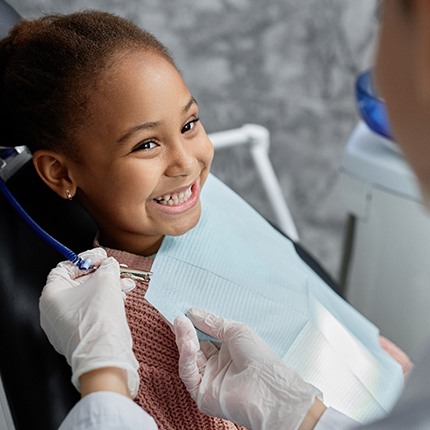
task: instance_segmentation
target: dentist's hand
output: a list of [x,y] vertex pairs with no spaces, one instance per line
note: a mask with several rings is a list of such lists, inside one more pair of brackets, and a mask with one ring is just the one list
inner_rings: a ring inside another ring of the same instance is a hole
[[49,274],[39,302],[41,325],[51,343],[60,354],[64,355],[72,369],[72,381],[76,388],[81,392],[80,377],[85,374],[94,382],[100,371],[105,374],[122,372],[130,396],[135,397],[139,384],[138,363],[132,350],[132,340],[126,317],[124,303],[125,292],[135,287],[131,279],[121,279],[119,264],[114,258],[109,258],[101,247],[79,254],[83,259],[91,258],[93,266],[98,268],[94,271],[82,271],[70,262],[61,262]]
[[[179,374],[189,392],[203,413],[227,419],[253,430],[302,429],[312,429],[326,408],[317,397],[322,397],[321,392],[313,386],[303,381],[301,377],[284,363],[255,332],[243,324],[216,316],[202,309],[193,308],[188,313],[189,319],[184,316],[178,317],[174,324],[177,345],[180,353],[179,364]],[[199,329],[223,342],[219,350],[208,341],[199,343],[196,332],[191,321]]]

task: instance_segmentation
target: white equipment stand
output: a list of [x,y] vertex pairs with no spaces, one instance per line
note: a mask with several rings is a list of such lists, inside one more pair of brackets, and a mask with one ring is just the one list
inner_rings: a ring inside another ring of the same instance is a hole
[[256,124],[246,124],[239,128],[209,134],[215,150],[237,146],[248,146],[258,174],[275,215],[277,227],[286,234],[294,241],[299,241],[299,236],[286,202],[283,197],[283,193],[269,158],[270,134],[267,128]]

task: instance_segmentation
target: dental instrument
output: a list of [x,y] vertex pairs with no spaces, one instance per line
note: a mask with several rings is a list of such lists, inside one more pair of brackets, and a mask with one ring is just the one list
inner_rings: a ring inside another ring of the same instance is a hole
[[125,264],[122,263],[118,266],[120,266],[120,272],[122,277],[126,277],[136,281],[136,280],[145,282],[149,282],[151,278],[152,274],[152,272],[144,271],[130,268]]

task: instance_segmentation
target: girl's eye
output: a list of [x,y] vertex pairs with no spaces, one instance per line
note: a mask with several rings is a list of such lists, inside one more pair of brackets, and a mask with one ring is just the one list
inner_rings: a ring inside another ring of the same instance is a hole
[[198,118],[196,118],[186,123],[183,127],[181,131],[181,133],[185,133],[190,131],[195,128],[195,127],[197,123],[200,119]]
[[132,152],[138,151],[141,150],[147,151],[152,149],[158,146],[158,145],[155,141],[151,140],[150,140],[139,143],[135,148],[133,148]]

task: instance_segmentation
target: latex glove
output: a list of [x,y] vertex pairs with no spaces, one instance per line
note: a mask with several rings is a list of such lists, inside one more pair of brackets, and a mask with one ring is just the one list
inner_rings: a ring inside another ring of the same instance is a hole
[[98,268],[94,271],[83,271],[69,262],[61,262],[49,274],[39,302],[41,325],[51,343],[59,354],[64,355],[72,369],[72,381],[76,388],[80,390],[79,378],[83,374],[92,370],[107,367],[117,367],[127,371],[129,392],[132,397],[136,396],[139,384],[138,363],[132,350],[132,339],[125,312],[123,290],[128,291],[135,285],[131,279],[121,279],[119,264],[113,257],[108,258],[104,250],[99,248],[79,254],[83,259],[91,258],[93,265]]
[[184,316],[178,317],[174,323],[177,345],[180,353],[179,364],[179,374],[199,409],[204,413],[233,421],[253,430],[297,429],[300,425],[317,397],[323,398],[321,392],[313,386],[307,383],[283,362],[256,333],[243,324],[216,316],[202,309],[192,308],[187,314],[197,328],[223,342],[219,350],[207,340],[199,343],[196,332],[190,320]]

